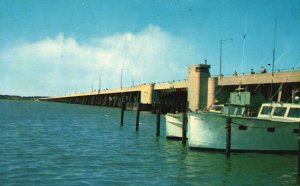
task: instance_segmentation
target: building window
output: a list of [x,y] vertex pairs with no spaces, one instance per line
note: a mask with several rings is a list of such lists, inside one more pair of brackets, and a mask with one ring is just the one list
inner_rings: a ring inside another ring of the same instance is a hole
[[200,68],[202,67],[196,67],[196,72],[209,72],[208,69],[209,68],[202,68],[204,67]]

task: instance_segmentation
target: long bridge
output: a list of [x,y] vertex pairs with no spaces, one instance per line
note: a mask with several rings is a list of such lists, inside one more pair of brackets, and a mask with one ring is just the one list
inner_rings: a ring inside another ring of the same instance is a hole
[[138,104],[142,105],[141,106],[141,110],[151,110],[153,104],[158,102],[162,103],[168,103],[172,102],[174,104],[171,106],[179,105],[185,102],[187,97],[187,83],[186,79],[181,81],[178,81],[163,83],[144,84],[136,86],[129,87],[116,89],[96,91],[77,94],[47,98],[42,98],[41,101],[51,101],[55,102],[75,104],[94,105],[101,106],[120,107],[123,100],[126,104],[126,109],[136,109]]
[[228,93],[242,88],[247,91],[255,92],[259,92],[269,101],[277,101],[292,102],[291,96],[293,97],[300,94],[300,70],[292,70],[284,72],[261,73],[242,75],[234,75],[227,77],[217,76],[219,77],[211,77],[209,70],[211,65],[203,64],[199,64],[195,65],[191,65],[189,69],[188,80],[175,81],[163,83],[157,83],[145,84],[124,88],[97,91],[54,97],[39,99],[43,101],[50,101],[64,103],[103,106],[120,107],[124,101],[127,109],[136,109],[139,104],[140,110],[155,110],[156,105],[159,103],[161,108],[162,113],[181,111],[185,108],[186,104],[189,103],[189,109],[193,111],[206,108],[218,101],[218,103],[225,103],[229,97]]

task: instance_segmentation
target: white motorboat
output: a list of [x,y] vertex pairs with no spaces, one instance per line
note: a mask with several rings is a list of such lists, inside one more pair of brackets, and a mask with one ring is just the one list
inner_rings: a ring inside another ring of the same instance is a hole
[[[166,115],[166,137],[170,139],[181,139],[182,137],[182,128],[183,114],[181,113],[173,114],[175,113],[169,113],[167,114]],[[209,111],[212,113],[221,113],[222,109],[223,109],[224,105],[214,105]],[[187,128],[187,139],[188,137],[188,126]]]
[[[226,146],[226,121],[229,116],[231,119],[231,150],[242,151],[257,151],[280,152],[290,152],[298,150],[298,139],[300,116],[300,104],[293,103],[265,103],[261,105],[258,115],[251,117],[252,108],[245,105],[227,105],[220,113],[207,111],[193,112],[189,113],[188,124],[189,131],[188,135],[190,148],[195,148],[219,150],[225,150]],[[244,97],[237,93],[232,96]]]

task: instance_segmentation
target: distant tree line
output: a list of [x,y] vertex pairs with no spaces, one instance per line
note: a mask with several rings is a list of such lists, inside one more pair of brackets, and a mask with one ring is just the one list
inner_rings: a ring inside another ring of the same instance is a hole
[[0,99],[11,100],[23,100],[34,101],[38,101],[39,98],[44,98],[46,97],[38,96],[28,96],[22,97],[24,96],[10,95],[0,95]]

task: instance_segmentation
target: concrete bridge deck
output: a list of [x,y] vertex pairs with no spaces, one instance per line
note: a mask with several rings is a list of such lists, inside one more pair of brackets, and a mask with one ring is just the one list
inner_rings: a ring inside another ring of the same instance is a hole
[[178,81],[173,81],[161,83],[148,84],[144,84],[135,86],[122,88],[116,89],[105,90],[89,92],[82,93],[76,94],[72,94],[63,96],[59,96],[46,98],[40,98],[40,100],[48,100],[64,98],[80,97],[85,96],[105,95],[106,94],[117,94],[133,92],[139,92],[143,91],[150,86],[153,86],[153,90],[161,90],[180,89],[186,89],[188,84],[187,80],[182,80]]
[[[274,76],[272,73],[265,73],[246,75],[241,75],[225,77],[218,77],[218,86],[246,85],[257,84],[269,84],[273,83],[276,84],[296,82],[300,82],[300,69],[295,71],[283,72],[274,72]],[[181,89],[188,89],[188,80],[182,80],[180,81],[173,81],[162,83],[146,84],[130,87],[121,88],[117,89],[105,90],[98,91],[88,92],[77,94],[73,94],[62,96],[53,97],[47,98],[42,98],[39,100],[47,100],[63,98],[77,97],[86,96],[100,95],[109,94],[116,94],[123,93],[136,92],[143,91],[146,87],[153,86],[153,90],[158,90]]]
[[[176,108],[181,107],[188,102],[191,110],[203,109],[207,104],[209,95],[213,100],[215,95],[212,95],[211,88],[216,89],[224,87],[227,92],[236,90],[236,86],[246,85],[249,89],[247,91],[251,91],[254,85],[256,90],[256,85],[265,85],[260,87],[265,97],[270,97],[270,95],[274,94],[274,90],[280,88],[281,90],[283,84],[288,85],[288,95],[292,91],[300,91],[300,70],[295,70],[286,72],[260,73],[245,75],[235,75],[227,77],[210,77],[209,68],[211,66],[199,64],[200,65],[192,65],[189,70],[189,80],[173,81],[161,83],[142,84],[137,86],[120,88],[118,89],[105,90],[60,96],[40,99],[42,101],[50,101],[66,103],[108,106],[119,107],[124,100],[132,108],[136,107],[138,104],[142,104],[147,107],[148,111],[156,102],[167,104],[171,107]],[[209,84],[208,82],[213,79],[215,83]],[[226,100],[226,96],[223,96]]]

